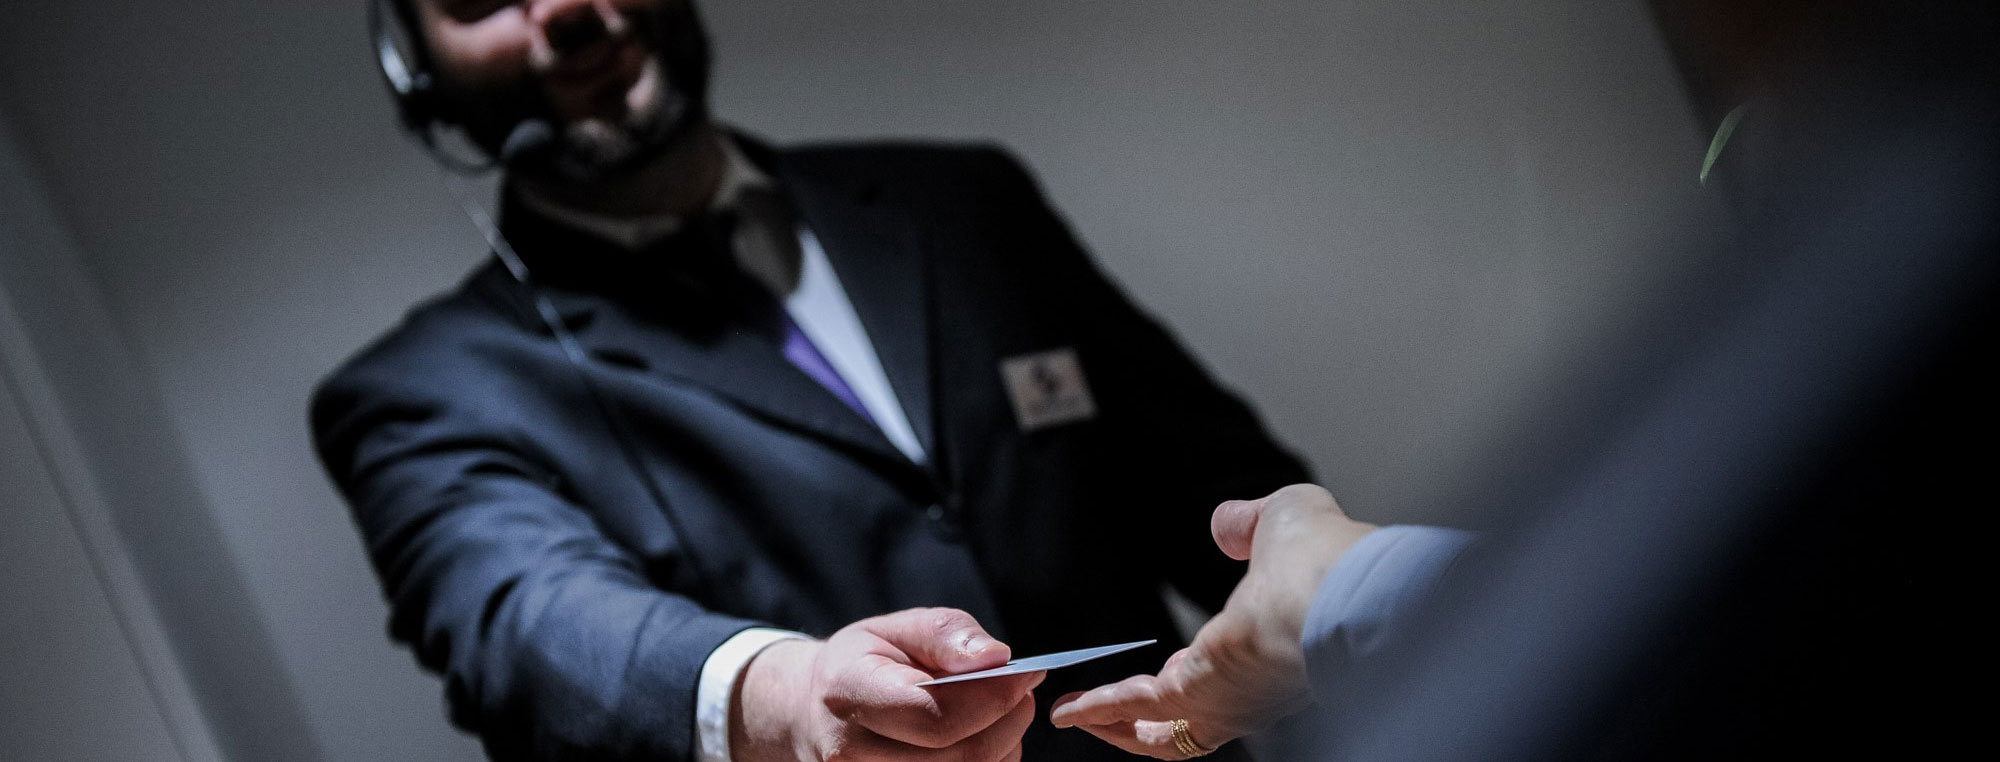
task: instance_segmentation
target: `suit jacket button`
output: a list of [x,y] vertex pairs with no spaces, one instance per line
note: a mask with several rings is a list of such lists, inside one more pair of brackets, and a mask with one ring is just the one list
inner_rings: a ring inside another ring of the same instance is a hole
[[954,515],[943,506],[934,504],[928,507],[925,512],[933,531],[939,538],[948,542],[957,542],[963,539],[962,528]]

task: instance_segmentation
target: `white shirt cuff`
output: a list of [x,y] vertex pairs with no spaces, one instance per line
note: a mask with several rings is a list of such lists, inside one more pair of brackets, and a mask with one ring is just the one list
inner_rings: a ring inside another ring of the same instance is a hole
[[751,660],[766,647],[782,640],[807,638],[803,634],[770,628],[752,627],[739,632],[714,649],[704,662],[698,681],[696,699],[696,762],[730,762],[729,736],[731,701],[737,683]]

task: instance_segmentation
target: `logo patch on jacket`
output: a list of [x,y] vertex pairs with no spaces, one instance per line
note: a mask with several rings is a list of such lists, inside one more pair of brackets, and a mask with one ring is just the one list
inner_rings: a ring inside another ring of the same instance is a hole
[[999,367],[1018,425],[1025,432],[1094,418],[1096,408],[1075,350],[1068,347],[1003,358]]

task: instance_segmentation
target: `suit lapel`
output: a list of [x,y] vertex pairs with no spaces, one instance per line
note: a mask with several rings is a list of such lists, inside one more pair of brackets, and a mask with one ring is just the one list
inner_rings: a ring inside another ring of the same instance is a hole
[[939,462],[933,412],[932,363],[931,269],[924,250],[921,227],[901,211],[871,202],[875,190],[865,185],[838,182],[778,157],[773,165],[808,228],[820,242],[877,355],[891,387],[916,436],[933,463]]
[[[622,253],[510,204],[505,211],[509,239],[531,266],[540,292],[548,295],[593,360],[671,377],[709,389],[764,418],[906,466],[911,465],[878,428],[788,361],[772,338],[726,323],[657,303],[672,290],[652,288],[653,274],[627,272],[606,263]],[[751,139],[738,139],[747,156],[776,177],[823,248],[878,357],[911,427],[934,464],[940,461],[932,409],[930,268],[923,249],[920,227],[903,212],[872,202],[873,184],[795,163]]]
[[662,324],[591,294],[546,289],[592,361],[655,374],[702,387],[771,422],[823,438],[882,459],[903,460],[901,455],[877,428],[788,361],[769,337],[735,325],[704,331]]

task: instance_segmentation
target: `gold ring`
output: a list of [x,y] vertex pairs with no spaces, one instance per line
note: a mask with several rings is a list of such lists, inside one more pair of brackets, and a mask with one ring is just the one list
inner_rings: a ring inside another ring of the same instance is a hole
[[1203,756],[1215,752],[1214,748],[1204,747],[1194,740],[1189,730],[1189,723],[1184,719],[1176,719],[1169,723],[1170,734],[1174,745],[1179,752],[1190,758]]

